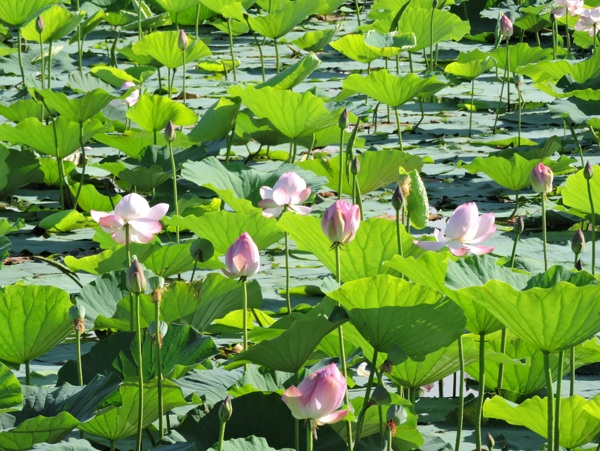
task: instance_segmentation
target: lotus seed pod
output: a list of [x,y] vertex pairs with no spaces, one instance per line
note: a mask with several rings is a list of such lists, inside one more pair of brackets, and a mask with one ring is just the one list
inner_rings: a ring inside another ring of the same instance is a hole
[[518,236],[522,234],[525,228],[524,217],[520,216],[516,218],[513,228],[514,233]]
[[69,314],[70,318],[73,323],[73,327],[74,331],[83,334],[85,330],[85,307],[82,305],[73,305],[69,310]]
[[158,333],[156,327],[156,322],[152,321],[148,327],[148,332],[150,335],[153,343],[156,343],[158,340],[159,348],[162,347],[162,342],[168,331],[168,324],[163,321],[159,321]]
[[575,233],[572,239],[571,244],[571,248],[574,254],[577,255],[583,252],[583,251],[585,247],[585,238],[583,233],[581,229],[580,229],[575,232]]
[[176,132],[175,127],[171,120],[170,119],[164,131],[164,136],[166,141],[170,143],[171,142],[173,142],[176,138]]
[[222,423],[227,421],[231,418],[233,410],[232,407],[232,399],[230,395],[227,395],[227,396],[220,406],[218,412],[219,418]]
[[586,180],[591,180],[594,174],[593,168],[590,162],[591,161],[588,161],[585,166],[584,171],[584,176]]
[[198,262],[203,263],[209,260],[213,257],[214,253],[214,247],[211,241],[203,238],[199,238],[193,243],[190,248],[190,252],[193,258]]
[[35,23],[35,28],[38,34],[42,34],[45,28],[45,24],[43,19],[39,14],[38,16]]
[[340,129],[346,129],[346,128],[348,125],[348,113],[347,109],[344,109],[339,118],[338,124]]
[[188,47],[188,38],[184,30],[180,29],[178,37],[178,46],[180,50],[185,51]]
[[398,405],[392,405],[387,411],[386,415],[386,419],[388,427],[392,429],[392,436],[394,435],[396,428],[404,423],[408,420],[408,415],[405,407]]
[[129,269],[127,280],[127,286],[128,290],[132,293],[140,294],[145,292],[147,283],[142,266],[134,255],[132,263]]
[[157,302],[159,305],[162,300],[162,296],[165,280],[163,277],[158,276],[154,276],[148,279],[148,283],[151,290],[152,296],[152,302],[156,304]]

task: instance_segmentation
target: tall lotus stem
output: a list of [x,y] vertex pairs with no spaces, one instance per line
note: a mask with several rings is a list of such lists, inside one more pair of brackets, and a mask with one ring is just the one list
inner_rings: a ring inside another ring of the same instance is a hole
[[155,307],[155,320],[148,329],[155,346],[156,370],[158,397],[159,431],[159,436],[162,440],[164,433],[164,408],[162,388],[162,378],[163,380],[161,354],[162,342],[167,330],[167,324],[160,321],[160,309],[164,284],[164,277],[152,277],[149,281],[152,291],[152,301]]
[[472,122],[474,106],[474,79],[475,81],[474,77],[471,81],[471,98],[469,112],[469,130],[468,137],[470,138],[472,134]]
[[[127,222],[124,227],[125,235],[126,262],[126,267],[130,267],[129,266],[131,262],[130,241],[130,231],[129,226]],[[135,302],[132,293],[129,293],[130,307],[130,331],[134,331],[135,321]]]
[[51,89],[52,66],[52,47],[53,43],[51,40],[49,43],[49,48],[48,63],[47,68],[48,72],[47,81],[47,89]]
[[[44,89],[45,83],[45,59],[42,34],[45,27],[44,21],[41,16],[38,16],[36,23],[36,30],[38,31],[40,48],[41,68],[41,89]],[[19,42],[21,37],[19,30]],[[20,51],[18,56],[21,57]],[[20,48],[20,41],[19,46]]]
[[357,22],[358,27],[362,26],[361,25],[360,12],[360,8],[358,0],[355,0],[355,6]]
[[542,219],[542,233],[543,247],[544,265],[544,269],[546,272],[548,268],[547,249],[547,232],[546,209],[546,194],[541,192]]
[[371,392],[373,384],[374,375],[376,371],[378,351],[375,348],[372,361],[372,367],[370,371],[363,404],[361,411],[359,415],[357,428],[356,435],[356,441],[359,442],[360,441],[365,415],[367,410],[370,406],[370,400]]
[[[78,55],[78,62],[79,66],[78,68],[81,75],[82,73],[82,60],[83,44],[81,32],[81,24],[80,22],[77,28],[77,33]],[[80,1],[76,0],[76,8],[79,14],[80,8]]]
[[348,164],[347,155],[346,157],[346,161],[344,161],[344,148],[343,144],[344,132],[348,124],[348,112],[345,108],[339,118],[338,125],[340,129],[340,143],[339,147],[340,163],[340,169],[338,181],[338,200],[342,198],[342,194],[344,171],[344,167],[347,162]]
[[554,406],[553,385],[552,370],[550,364],[550,356],[547,351],[543,351],[544,361],[544,370],[546,383],[547,393],[547,403],[548,401],[547,409],[548,423],[547,427],[548,441],[548,450],[554,450]]
[[79,386],[83,386],[82,362],[81,359],[81,337],[84,332],[85,328],[85,307],[82,305],[73,305],[69,310],[69,315],[73,323],[73,328],[76,333],[76,340],[77,362],[78,384]]
[[567,44],[567,48],[568,56],[571,56],[571,41],[570,37],[569,20],[569,12],[568,7],[565,7],[565,31]]
[[248,328],[247,321],[248,303],[247,280],[245,276],[241,278],[243,289],[243,351],[246,352],[248,345]]
[[184,30],[180,28],[178,38],[178,46],[182,53],[183,64],[182,79],[182,83],[183,103],[185,106],[186,102],[186,66],[187,62],[186,60],[187,56],[188,40],[187,36]]
[[552,24],[552,41],[553,59],[557,59],[558,39],[558,25],[556,19],[552,13],[550,16]]
[[138,26],[138,40],[141,40],[142,38],[142,9],[140,1],[138,0],[137,4],[138,10],[137,24]]
[[521,144],[522,116],[523,96],[521,88],[523,81],[523,77],[517,73],[515,76],[515,86],[517,90],[518,96],[518,136],[517,145],[520,146]]
[[[177,180],[177,172],[176,166],[172,144],[176,137],[175,127],[171,120],[169,121],[164,134],[166,140],[168,144],[171,165],[173,184],[173,192],[174,200],[175,215],[179,215],[178,201]],[[176,226],[176,242],[179,243],[179,226]]]
[[[22,60],[22,38],[21,31],[20,27],[17,28],[18,36],[17,48],[18,60],[19,65],[22,81],[22,85],[25,86],[25,78],[23,65]],[[41,40],[40,38],[40,45],[42,45]],[[43,53],[43,47],[42,49],[42,55]],[[42,88],[43,90],[43,85]]]
[[360,185],[358,179],[358,175],[360,172],[360,163],[357,157],[354,157],[351,164],[350,171],[352,174],[352,180],[353,190],[352,188],[353,196],[353,203],[355,203],[359,206],[361,222],[364,219],[363,214],[362,195],[361,197]]
[[[58,168],[59,178],[59,191],[60,205],[61,209],[65,208],[66,201],[65,196],[65,188],[64,186],[65,182],[63,162],[59,154],[58,141],[58,136],[54,117],[51,113],[49,116],[52,124],[55,152],[55,156]],[[40,98],[42,104],[47,111],[49,111],[42,97],[37,95],[36,98]]]
[[563,367],[564,351],[560,351],[558,354],[558,377],[556,393],[555,406],[555,414],[554,437],[554,451],[559,451],[560,447],[559,445],[560,441],[560,425],[561,403],[562,385]]
[[[235,59],[233,44],[232,23],[232,19],[228,18],[227,22],[228,24],[229,44],[231,60],[232,64],[233,76],[234,81],[237,81],[237,77]],[[275,45],[276,47],[276,42]]]
[[482,425],[483,407],[485,396],[485,333],[480,333],[479,360],[479,391],[477,407],[475,431],[476,437],[476,451],[482,451]]
[[77,207],[79,197],[85,180],[86,164],[87,163],[84,144],[83,139],[83,122],[79,122],[79,142],[80,146],[82,167],[81,178],[75,197],[74,202],[74,207]]
[[289,256],[289,235],[287,231],[284,234],[285,261],[286,275],[286,289],[287,311],[288,315],[291,315],[292,311],[291,301],[290,286],[290,279]]
[[434,32],[433,34],[434,24],[434,16],[436,8],[437,8],[438,0],[433,0],[433,7],[431,12],[430,21],[430,39],[431,37],[430,46],[429,59],[430,67],[430,71],[433,72],[434,70],[434,59],[433,42]]
[[514,223],[513,230],[515,235],[512,252],[511,257],[511,268],[513,270],[516,256],[517,245],[520,237],[524,230],[524,220],[522,216],[518,216]]
[[588,160],[584,169],[584,176],[586,180],[587,184],[587,188],[591,211],[591,222],[592,228],[591,232],[592,248],[592,263],[591,272],[593,276],[595,273],[596,245],[596,222],[594,202],[593,195],[592,197],[591,183],[590,181],[594,175],[593,167]]
[[[510,76],[510,51],[509,38],[507,38],[506,45],[506,69],[505,76],[507,80]],[[511,108],[510,101],[510,82],[507,82],[507,112],[510,112]]]
[[461,442],[463,425],[464,403],[464,377],[465,373],[464,356],[463,344],[461,335],[458,339],[459,367],[459,395],[458,416],[457,433],[455,445],[455,451],[459,451]]
[[400,150],[403,151],[403,144],[401,132],[401,127],[398,112],[398,106],[394,108],[396,122],[397,128],[397,134],[400,147]]
[[307,451],[313,451],[313,441],[314,429],[317,427],[314,425],[314,421],[313,419],[309,419],[307,420],[306,433],[306,447]]
[[574,396],[575,382],[575,349],[573,346],[570,350],[570,396]]
[[280,71],[280,60],[278,47],[277,40],[275,39],[273,40],[274,44],[276,60],[276,73],[279,73]]
[[27,385],[31,385],[31,378],[30,363],[31,362],[27,361],[25,363],[25,384]]
[[396,212],[396,233],[398,253],[401,256],[403,256],[403,249],[401,237],[401,217],[400,212],[403,207],[404,203],[404,199],[402,190],[399,184],[392,195],[392,205]]
[[[503,326],[501,333],[501,341],[500,354],[506,354],[507,336],[507,328]],[[497,386],[498,390],[502,390],[503,386],[504,368],[504,364],[499,362],[499,366]]]

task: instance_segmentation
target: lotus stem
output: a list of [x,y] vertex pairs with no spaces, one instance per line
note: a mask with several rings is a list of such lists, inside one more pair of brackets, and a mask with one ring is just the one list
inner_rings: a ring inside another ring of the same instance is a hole
[[547,249],[547,235],[546,212],[546,204],[545,206],[546,198],[546,193],[541,193],[542,217],[542,235],[543,245],[544,265],[544,269],[546,272],[548,268]]
[[497,124],[499,116],[501,105],[502,107],[502,101],[504,89],[505,84],[507,75],[506,74],[506,68],[505,70],[505,76],[502,78],[501,83],[501,87],[499,99],[497,108],[496,109],[496,114],[494,123],[492,131],[493,134],[495,134],[497,129]]
[[359,442],[360,440],[366,412],[370,405],[369,405],[372,387],[373,383],[374,375],[376,371],[378,351],[375,348],[372,361],[372,367],[370,371],[363,404],[361,411],[359,415],[357,428],[356,435],[356,441]]
[[[236,67],[235,60],[233,44],[233,37],[231,25],[232,23],[232,19],[228,18],[227,22],[228,24],[229,44],[231,60],[232,64],[233,76],[234,81],[237,81]],[[275,45],[276,47],[276,42]]]
[[552,23],[552,40],[553,48],[552,46],[553,54],[553,59],[557,59],[558,35],[557,37],[558,32],[558,27],[555,17],[554,19],[552,14],[551,17],[553,18]]
[[[171,140],[168,143],[173,181],[173,198],[175,211],[175,215],[179,215],[178,199],[177,180],[177,172],[173,149]],[[180,236],[180,231],[179,226],[176,226],[176,242],[179,243],[180,239],[179,234]]]
[[374,128],[373,132],[374,134],[377,133],[377,117],[378,109],[380,105],[380,102],[378,102],[375,107],[373,111],[372,119],[373,125],[374,123]]
[[[338,329],[340,353],[342,368],[342,373],[347,381],[347,366],[343,330],[343,326],[339,324]],[[334,246],[336,262],[336,279],[339,287],[341,287],[342,283],[341,278],[341,263],[340,246],[338,244]],[[352,451],[353,445],[352,422],[348,420],[346,421],[347,431],[347,440],[348,450]],[[349,396],[348,388],[346,385],[345,396],[345,402],[348,407],[351,406]]]
[[518,135],[517,146],[521,146],[521,142],[522,120],[522,92],[519,85],[517,83],[517,89],[519,98],[518,105]]
[[[295,418],[294,417],[295,433],[295,451],[300,451],[300,420]],[[299,374],[297,371],[294,376],[294,385],[298,385],[300,381]]]
[[547,432],[548,436],[548,450],[554,450],[554,406],[553,385],[552,370],[550,364],[550,355],[548,351],[543,351],[545,375],[547,392],[548,412],[547,414],[548,418]]
[[[51,114],[49,114],[50,120],[52,124],[54,144],[56,155],[55,155],[57,163],[59,175],[59,193],[60,205],[61,209],[64,209],[66,204],[64,183],[65,183],[64,174],[64,170],[62,158],[59,155],[58,142],[58,138],[54,116]],[[42,104],[46,109],[46,110],[50,111],[47,107],[42,98]]]
[[[17,26],[18,37],[17,48],[18,60],[23,87],[25,87],[25,78],[23,65],[22,58],[22,41],[21,28]],[[40,39],[40,45],[42,45],[41,38]],[[42,53],[43,55],[43,50]],[[43,90],[43,85],[42,88]]]
[[569,129],[577,147],[579,153],[581,165],[582,169],[585,166],[584,161],[583,155],[583,151],[576,133],[573,127],[569,121],[565,118],[564,123]]
[[45,84],[45,58],[43,44],[42,39],[42,35],[43,34],[39,33],[40,41],[40,47],[41,67],[41,88],[43,91]]
[[[77,28],[77,35],[78,53],[78,57],[79,71],[81,75],[82,73],[82,53],[83,45],[81,31],[81,22],[80,22]],[[79,13],[80,7],[80,1],[76,0],[76,8]]]
[[48,65],[47,68],[48,72],[47,83],[47,89],[51,89],[52,66],[52,48],[53,42],[51,41],[50,40],[49,45]]
[[117,68],[118,67],[116,55],[116,49],[118,41],[120,35],[120,31],[118,28],[116,31],[115,39],[114,39],[110,49],[110,66]]
[[476,439],[476,451],[482,451],[482,421],[483,407],[485,396],[485,333],[480,333],[479,358],[479,391],[477,407],[475,431]]
[[560,435],[560,425],[561,403],[562,388],[563,370],[564,351],[560,351],[558,354],[558,377],[556,393],[555,406],[555,416],[554,439],[554,451],[559,451]]
[[[507,328],[503,326],[501,334],[501,345],[500,350],[501,354],[506,354],[507,336]],[[503,386],[504,367],[504,363],[499,363],[499,367],[497,387],[498,390],[502,390]],[[514,256],[513,261],[514,263]]]
[[156,361],[157,386],[158,392],[158,410],[159,436],[161,440],[164,435],[164,410],[162,386],[162,381],[163,377],[162,372],[161,349],[162,343],[162,337],[160,334],[160,299],[156,299],[155,306],[155,313],[156,335],[155,345]]
[[434,33],[433,35],[434,23],[434,14],[436,9],[434,6],[432,9],[430,20],[430,35],[431,39],[430,46],[429,58],[430,70],[432,73],[434,70],[434,58],[433,43],[433,39]]
[[139,365],[138,368],[138,376],[139,392],[138,419],[137,444],[137,450],[142,451],[142,437],[143,427],[144,405],[144,397],[143,362],[141,328],[140,319],[141,315],[140,310],[140,303],[139,294],[135,292],[134,297],[136,316],[136,328],[137,348]]
[[74,203],[74,207],[77,208],[78,200],[81,193],[82,187],[84,183],[85,178],[86,166],[86,160],[85,149],[83,139],[83,122],[79,122],[79,141],[82,160],[82,169],[80,182],[76,193]]
[[403,144],[402,140],[401,127],[399,119],[398,110],[396,106],[394,109],[396,122],[397,126],[397,134],[400,147],[400,150],[403,151]]
[[[520,238],[522,232],[516,234],[514,240],[511,256],[511,270],[512,268],[513,270],[516,257],[516,253],[518,242]],[[503,368],[503,366],[502,366],[498,368]],[[500,374],[499,376],[499,382],[500,380]]]
[[592,248],[592,263],[591,272],[593,276],[595,273],[596,247],[596,222],[594,202],[591,189],[591,183],[589,179],[586,179],[587,185],[588,196],[590,204],[591,212],[591,222],[592,228],[591,232]]
[[115,451],[115,445],[114,440],[110,440],[110,451]]
[[356,203],[357,203],[359,207],[361,223],[364,220],[363,207],[361,189],[360,191],[360,186],[357,175],[353,175],[353,183],[355,187],[356,195]]
[[138,41],[142,39],[142,11],[141,4],[138,0],[137,7],[138,5],[138,15],[137,19],[138,29]]
[[314,429],[316,426],[312,423],[314,423],[314,419],[309,419],[308,421],[307,419],[306,434],[306,445],[307,451],[313,451],[313,441]]
[[289,256],[289,235],[287,231],[284,234],[285,261],[286,275],[286,293],[287,305],[288,315],[291,315],[292,311],[291,301],[290,286],[290,279]]
[[225,433],[226,427],[226,421],[220,421],[219,434],[218,447],[218,451],[223,451],[223,446]]
[[196,39],[199,39],[199,27],[200,9],[200,5],[199,3],[196,9],[195,24],[195,35]]
[[241,282],[242,280],[243,292],[243,352],[247,351],[248,345],[248,327],[247,322],[248,302],[247,281],[245,277],[242,277]]
[[186,94],[186,52],[184,49],[182,52],[183,57],[183,61],[182,84],[183,100],[183,104],[186,105],[186,99],[187,101]]
[[357,24],[360,28],[361,24],[360,13],[360,8],[358,0],[355,0],[355,6],[356,12]]
[[574,396],[575,386],[575,349],[573,346],[570,350],[570,396]]
[[402,258],[403,254],[403,249],[401,237],[401,224],[400,209],[399,209],[397,210],[396,211],[396,234],[398,250],[398,253]]
[[31,362],[27,361],[25,363],[25,384],[27,385],[31,385],[31,378],[30,363]]
[[[130,230],[129,225],[127,222],[124,227],[125,235],[125,239],[126,259],[127,259],[125,267],[128,268],[131,262],[130,241]],[[133,296],[130,292],[129,296],[130,304],[130,331],[134,331],[135,315],[135,309],[134,311],[135,305]]]
[[256,35],[250,26],[250,24],[248,18],[246,17],[247,24],[250,30],[250,32],[257,46],[259,52],[261,64],[261,71],[262,81],[264,82],[266,79],[265,67],[264,62],[264,58],[261,45],[256,36]]
[[76,342],[77,362],[78,380],[78,384],[79,386],[83,386],[82,362],[81,355],[81,330],[77,327],[76,334]]
[[338,182],[338,200],[342,199],[342,190],[343,184],[344,168],[346,162],[347,164],[347,157],[345,163],[344,159],[343,138],[344,133],[344,129],[342,127],[340,130],[340,145],[339,149],[340,163],[340,168]]
[[276,73],[279,73],[280,71],[280,59],[278,46],[277,41],[276,39],[273,40],[274,44],[276,60]]
[[462,335],[458,339],[459,367],[459,393],[458,416],[457,433],[455,445],[455,451],[459,451],[460,449],[462,434],[463,425],[464,403],[464,375],[465,371],[464,358],[464,352],[463,348]]
[[474,99],[474,77],[471,81],[471,97],[470,106],[469,111],[470,109],[469,122],[469,130],[468,137],[470,138],[472,134],[472,123],[474,104],[473,105]]
[[[505,73],[507,80],[510,76],[510,52],[509,37],[507,37],[506,40],[506,55],[507,59],[506,66],[506,71]],[[507,82],[507,112],[511,112],[510,97],[510,82]]]
[[571,54],[571,41],[570,37],[569,20],[569,14],[568,7],[565,7],[565,21],[566,21],[565,26],[565,30],[567,45],[567,49],[568,55],[570,58]]

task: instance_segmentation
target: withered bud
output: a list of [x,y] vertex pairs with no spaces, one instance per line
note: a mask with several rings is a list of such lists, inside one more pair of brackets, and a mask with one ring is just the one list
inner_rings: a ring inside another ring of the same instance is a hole
[[525,227],[524,218],[520,216],[516,218],[513,228],[513,232],[514,232],[516,236],[520,236],[523,232]]
[[489,451],[492,451],[495,445],[495,441],[492,435],[488,432],[487,437],[487,443]]
[[383,373],[390,374],[392,370],[392,362],[388,359],[386,359],[381,366],[380,369]]
[[154,276],[148,279],[148,283],[151,290],[152,296],[152,302],[160,304],[162,297],[163,290],[165,282],[165,278],[158,276]]
[[152,343],[156,343],[158,341],[159,348],[163,347],[162,346],[163,339],[166,335],[168,331],[168,324],[163,321],[159,322],[158,332],[157,330],[155,320],[149,324],[148,329],[148,333],[151,335]]
[[69,314],[71,321],[72,319],[74,331],[83,334],[85,330],[85,307],[82,305],[73,305],[69,310]]

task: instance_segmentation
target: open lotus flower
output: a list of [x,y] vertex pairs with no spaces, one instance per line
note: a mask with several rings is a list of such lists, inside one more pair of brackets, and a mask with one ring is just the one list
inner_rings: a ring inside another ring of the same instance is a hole
[[596,7],[592,9],[584,9],[579,18],[579,21],[575,25],[575,31],[587,31],[590,36],[594,37],[600,30],[600,7]]
[[266,186],[260,187],[260,192],[262,199],[258,204],[261,208],[265,208],[262,214],[266,217],[278,217],[282,212],[284,208],[288,208],[300,214],[305,215],[311,211],[311,208],[299,205],[308,199],[312,190],[306,186],[306,182],[300,176],[293,172],[286,172],[280,176],[273,188]]
[[346,388],[346,379],[340,372],[335,364],[332,363],[326,367],[320,369],[306,377],[297,387],[292,385],[284,393],[282,399],[290,409],[295,419],[315,419],[315,426],[334,423],[344,418],[348,414],[348,409],[336,410],[342,405]]
[[126,241],[126,235],[125,226],[129,224],[129,238],[131,242],[138,243],[147,243],[151,241],[154,235],[158,233],[162,230],[162,226],[159,221],[167,213],[169,205],[165,203],[158,204],[151,208],[146,200],[141,196],[135,193],[131,193],[123,197],[112,212],[102,212],[93,210],[89,211],[92,217],[101,227],[105,232],[110,233],[114,241],[123,245]]
[[[124,99],[124,103],[129,107],[131,107],[135,105],[139,100],[140,94],[140,90],[138,89],[132,92],[129,96]],[[127,90],[135,86],[135,82],[127,81],[122,84],[121,89],[122,90]]]
[[555,0],[554,4],[556,8],[552,12],[555,17],[558,18],[565,16],[566,11],[571,16],[578,16],[583,13],[584,9],[584,0]]
[[477,245],[492,235],[496,230],[494,213],[489,213],[479,216],[477,205],[473,201],[457,207],[448,221],[446,227],[444,236],[439,229],[435,229],[434,234],[437,242],[419,241],[414,242],[420,247],[426,250],[438,250],[447,246],[452,253],[457,256],[462,256],[470,252],[477,255],[490,253],[495,248],[482,245]]
[[260,257],[258,248],[248,233],[244,232],[230,247],[227,251],[225,257],[226,269],[223,270],[224,274],[231,278],[245,278],[250,277],[256,274],[260,267]]
[[325,234],[334,245],[340,244],[343,245],[353,240],[360,224],[360,210],[358,205],[351,205],[344,200],[338,200],[328,208],[323,215],[321,223],[322,229]]

